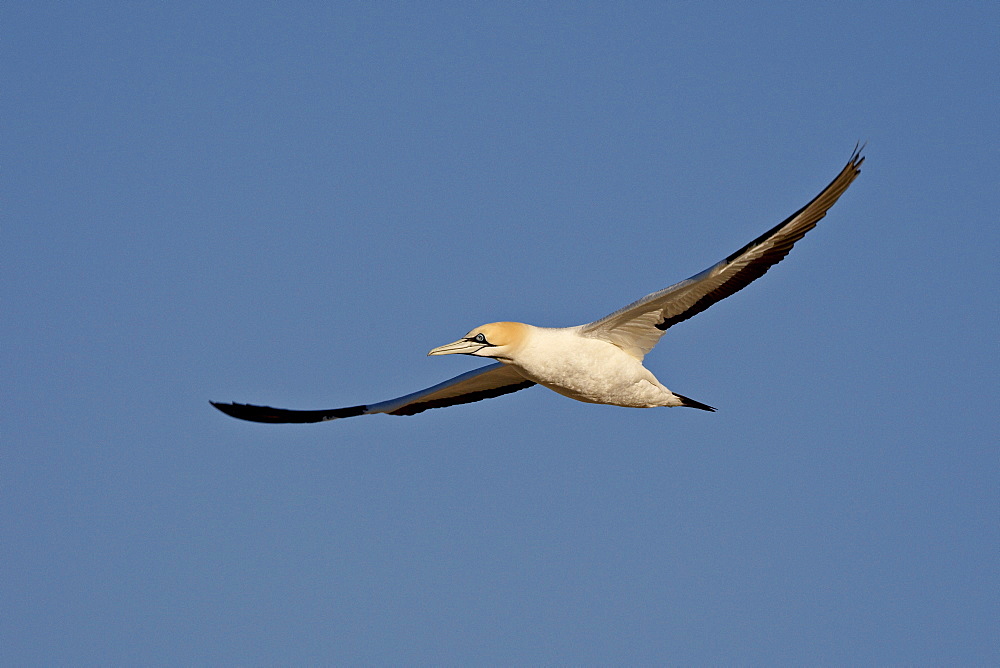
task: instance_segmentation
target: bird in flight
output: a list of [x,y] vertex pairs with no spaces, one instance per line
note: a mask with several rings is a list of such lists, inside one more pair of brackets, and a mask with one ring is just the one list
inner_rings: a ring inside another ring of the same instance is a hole
[[518,391],[538,384],[578,401],[629,407],[689,407],[713,412],[715,408],[667,389],[641,362],[667,329],[699,313],[749,284],[786,256],[792,246],[817,224],[857,177],[864,159],[857,146],[851,158],[834,180],[811,201],[787,219],[720,262],[687,279],[649,295],[605,317],[585,325],[563,328],[544,328],[516,322],[498,322],[475,327],[458,341],[432,349],[427,355],[466,354],[496,361],[418,392],[373,404],[321,410],[292,410],[245,404],[210,402],[219,410],[238,419],[266,423],[311,423],[369,414],[412,415],[430,409],[474,402]]

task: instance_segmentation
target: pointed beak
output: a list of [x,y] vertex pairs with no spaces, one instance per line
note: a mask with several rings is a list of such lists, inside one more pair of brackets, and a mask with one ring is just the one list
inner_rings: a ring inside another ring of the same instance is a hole
[[461,339],[452,343],[435,348],[428,352],[428,356],[454,354],[472,354],[483,348],[483,344],[471,341],[465,339]]

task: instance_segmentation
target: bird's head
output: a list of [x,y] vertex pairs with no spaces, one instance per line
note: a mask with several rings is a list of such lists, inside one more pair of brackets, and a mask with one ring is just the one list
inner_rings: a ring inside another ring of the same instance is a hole
[[502,359],[510,359],[512,353],[522,344],[527,333],[528,327],[522,323],[510,322],[498,322],[488,324],[475,328],[469,332],[461,339],[452,343],[432,349],[427,355],[465,354],[483,357]]

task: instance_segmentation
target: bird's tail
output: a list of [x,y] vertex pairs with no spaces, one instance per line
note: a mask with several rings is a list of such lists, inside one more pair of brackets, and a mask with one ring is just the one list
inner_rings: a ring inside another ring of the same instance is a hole
[[675,397],[681,401],[681,406],[685,407],[689,407],[712,412],[716,412],[716,408],[710,406],[676,393],[673,393]]

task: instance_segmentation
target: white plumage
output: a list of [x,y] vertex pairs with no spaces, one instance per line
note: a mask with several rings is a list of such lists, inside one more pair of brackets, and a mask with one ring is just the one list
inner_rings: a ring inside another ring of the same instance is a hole
[[430,350],[429,355],[462,354],[495,359],[495,363],[461,375],[421,391],[379,403],[326,410],[291,410],[235,403],[211,403],[228,415],[246,420],[271,423],[316,422],[374,413],[410,415],[432,408],[462,404],[510,393],[538,384],[578,401],[632,407],[686,406],[714,412],[712,407],[668,390],[641,362],[668,328],[696,314],[746,286],[787,255],[792,246],[822,218],[860,172],[864,159],[857,148],[844,169],[822,192],[796,213],[724,260],[686,280],[649,295],[593,323],[569,328],[543,328],[521,323],[501,322],[478,326],[456,342]]

